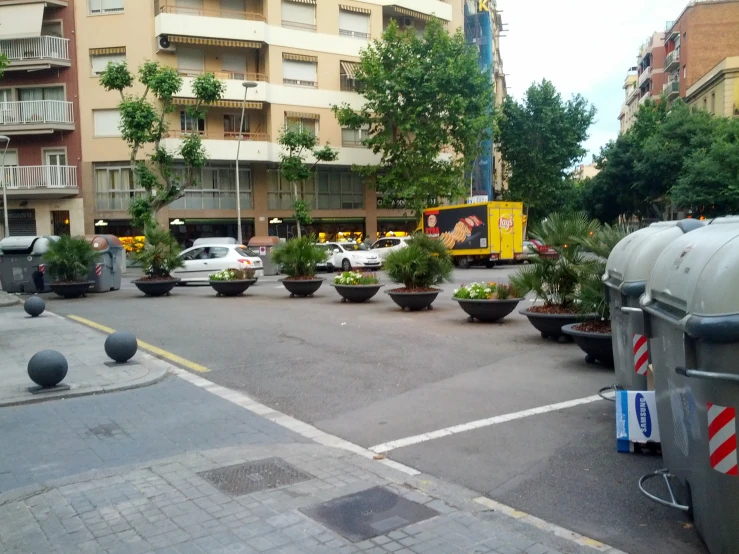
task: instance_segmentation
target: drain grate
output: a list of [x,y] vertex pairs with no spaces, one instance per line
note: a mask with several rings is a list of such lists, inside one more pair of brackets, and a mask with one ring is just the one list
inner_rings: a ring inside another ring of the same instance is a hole
[[353,542],[360,542],[436,516],[438,512],[423,505],[408,500],[381,487],[375,487],[364,491],[335,499],[299,510],[304,514]]
[[233,496],[240,496],[264,490],[268,490],[309,480],[313,478],[313,476],[298,469],[279,458],[270,458],[216,469],[198,473],[198,475],[211,483],[224,493]]

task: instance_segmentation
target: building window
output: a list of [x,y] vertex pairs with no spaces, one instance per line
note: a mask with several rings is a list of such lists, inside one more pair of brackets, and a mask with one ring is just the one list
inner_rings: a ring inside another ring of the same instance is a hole
[[316,175],[317,187],[317,203],[314,209],[338,209],[347,210],[364,208],[364,194],[361,176],[349,170],[319,170]]
[[108,64],[118,64],[126,61],[125,47],[122,52],[116,53],[98,54],[90,53],[92,76],[98,76],[104,72],[107,68]]
[[[238,138],[239,132],[239,124],[241,121],[241,114],[224,114],[224,137],[228,139],[231,138],[235,139]],[[241,132],[245,134],[249,134],[249,119],[248,114],[245,114]],[[243,139],[248,141],[248,137],[244,136]]]
[[369,136],[369,126],[365,126],[358,129],[350,129],[342,128],[342,146],[349,147],[363,147],[362,141]]
[[311,87],[317,87],[317,62],[299,61],[288,59],[283,59],[283,84]]
[[108,164],[93,164],[95,182],[96,200],[96,209],[101,210],[128,210],[131,200],[144,194],[144,189],[135,189],[133,176],[130,166],[127,162],[116,162]]
[[228,79],[243,80],[246,78],[247,68],[247,62],[246,55],[242,54],[238,54],[223,53],[221,56],[221,63],[222,71],[228,74]]
[[[282,178],[278,169],[267,169],[268,191],[268,209],[273,210],[292,210],[294,201],[293,192],[293,184]],[[313,178],[296,184],[299,198],[307,202],[312,206],[314,205],[315,189],[315,183]]]
[[124,0],[88,0],[88,8],[89,14],[94,14],[117,13],[123,12],[124,8]]
[[43,22],[41,29],[41,36],[49,36],[61,38],[63,37],[62,24],[60,21],[54,21],[52,22]]
[[354,62],[350,62],[340,61],[340,90],[351,92],[358,92],[358,83],[356,79],[356,69],[358,64]]
[[120,125],[121,125],[120,113],[118,109],[105,109],[101,110],[93,110],[93,117],[95,137],[121,137]]
[[199,75],[203,73],[205,68],[204,55],[204,51],[197,49],[184,47],[178,47],[177,52],[177,61],[179,74],[188,75]]
[[716,101],[715,92],[712,92],[711,95],[711,113],[715,114],[716,112]]
[[707,99],[705,96],[703,99],[703,111],[707,111]]
[[282,26],[304,30],[316,31],[316,2],[305,1],[299,0],[295,1],[287,0],[282,0],[281,13]]
[[339,34],[342,36],[364,39],[370,39],[370,13],[351,11],[340,9],[339,14]]
[[683,67],[683,78],[687,79],[687,69],[685,64]]
[[308,132],[318,137],[318,121],[317,117],[313,117],[312,114],[293,114],[287,113],[285,120],[285,126],[287,130],[303,132]]
[[180,131],[186,133],[191,133],[196,132],[200,134],[205,134],[205,118],[197,118],[188,113],[185,109],[180,112]]
[[[236,177],[235,164],[231,165],[210,164],[201,169],[195,186],[186,189],[184,196],[170,204],[170,209],[205,210],[236,210]],[[241,200],[241,208],[246,209],[253,209],[252,183],[250,169],[241,165],[239,169],[239,185]],[[186,171],[184,167],[177,167],[174,174],[184,181]]]

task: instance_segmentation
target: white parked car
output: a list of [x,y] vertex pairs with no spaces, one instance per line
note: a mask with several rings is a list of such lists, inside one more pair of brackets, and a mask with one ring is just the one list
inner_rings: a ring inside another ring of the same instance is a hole
[[392,252],[407,247],[407,241],[412,237],[386,237],[376,241],[371,247],[372,251],[376,253],[383,263],[387,256]]
[[213,273],[227,269],[255,269],[255,277],[262,277],[264,274],[262,261],[257,254],[242,245],[228,244],[202,244],[188,248],[181,252],[180,256],[184,262],[184,266],[171,272],[173,276],[180,279],[184,282],[205,282],[209,280],[209,275]]
[[354,242],[333,242],[323,244],[333,250],[333,258],[330,262],[334,268],[341,268],[342,271],[349,271],[354,268],[381,269],[381,261],[376,252],[370,251],[368,247],[363,244]]

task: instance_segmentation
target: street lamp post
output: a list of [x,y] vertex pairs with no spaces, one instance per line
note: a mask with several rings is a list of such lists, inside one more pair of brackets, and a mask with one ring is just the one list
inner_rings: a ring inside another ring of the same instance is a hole
[[8,213],[7,190],[7,185],[5,177],[5,158],[9,144],[10,138],[0,134],[0,143],[5,142],[5,147],[2,154],[2,158],[0,160],[0,177],[2,178],[3,194],[4,229],[4,237],[10,236]]
[[249,89],[257,87],[257,82],[246,81],[241,84],[245,89],[238,137],[237,142],[236,165],[236,190],[237,212],[237,242],[241,245],[243,241],[242,230],[241,206],[240,193],[240,182],[239,163],[240,147],[244,123],[247,95]]

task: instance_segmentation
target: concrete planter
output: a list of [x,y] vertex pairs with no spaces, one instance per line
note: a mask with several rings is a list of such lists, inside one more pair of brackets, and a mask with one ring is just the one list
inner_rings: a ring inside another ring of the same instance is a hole
[[590,364],[594,363],[598,361],[606,367],[613,368],[614,364],[612,337],[611,333],[601,333],[582,331],[573,328],[580,323],[576,323],[563,326],[562,332],[571,337],[586,355],[585,361]]
[[308,279],[294,279],[284,278],[279,280],[290,294],[290,298],[299,297],[312,297],[315,292],[320,288],[324,281],[322,278]]
[[86,281],[85,282],[73,283],[52,283],[49,285],[52,291],[62,298],[71,299],[82,297],[86,295],[93,283]]
[[156,297],[168,295],[175,286],[179,283],[180,279],[162,280],[159,281],[155,280],[144,280],[141,279],[133,281],[134,285],[147,296]]
[[542,338],[552,338],[562,342],[571,342],[572,338],[562,332],[562,327],[566,325],[575,324],[583,321],[587,318],[577,314],[553,314],[534,312],[527,310],[521,310],[520,313],[528,318],[530,322],[541,334]]
[[232,297],[241,295],[258,280],[254,279],[249,279],[247,280],[215,281],[211,280],[209,282],[210,286],[215,290],[217,294],[221,296]]
[[516,307],[523,299],[522,298],[501,300],[495,299],[465,299],[453,298],[468,315],[468,321],[494,322],[499,321],[507,316],[514,311]]
[[410,311],[420,311],[425,309],[432,310],[433,308],[431,304],[434,302],[441,290],[414,292],[402,292],[391,290],[386,292],[399,307],[404,311],[407,309]]
[[369,300],[377,294],[382,286],[385,286],[381,284],[362,285],[347,285],[331,284],[342,297],[342,302],[359,303],[365,302]]

